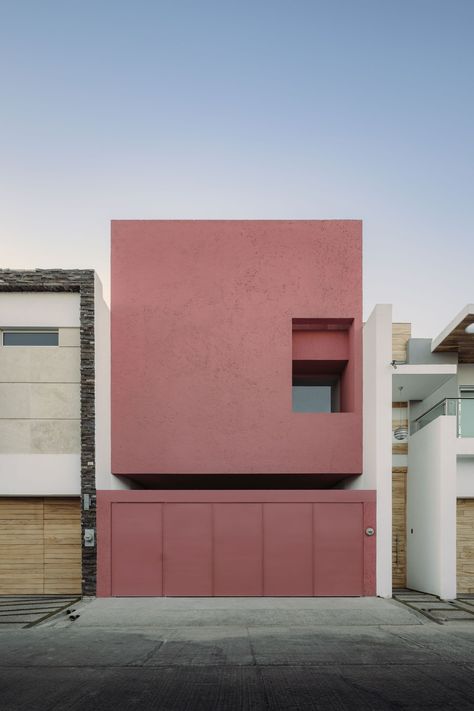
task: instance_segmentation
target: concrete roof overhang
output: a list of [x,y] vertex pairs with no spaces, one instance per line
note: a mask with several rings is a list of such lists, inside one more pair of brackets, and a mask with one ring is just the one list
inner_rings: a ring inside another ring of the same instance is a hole
[[[457,369],[457,364],[446,364],[426,365],[423,364],[419,365],[399,365],[393,369],[392,386],[392,401],[422,400],[436,390],[451,378],[456,375]],[[398,391],[401,386],[403,388],[402,392]]]

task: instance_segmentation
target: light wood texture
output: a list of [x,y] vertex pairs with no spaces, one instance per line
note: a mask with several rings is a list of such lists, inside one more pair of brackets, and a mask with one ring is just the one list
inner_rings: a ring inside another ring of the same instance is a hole
[[401,419],[397,417],[393,419],[392,424],[392,431],[394,431],[400,426],[408,427],[408,420],[403,418],[401,418]]
[[36,520],[42,521],[43,517],[43,498],[15,498],[4,498],[0,499],[0,522],[11,519],[18,520],[25,520],[29,521]]
[[45,500],[44,513],[44,592],[49,594],[81,592],[81,540],[80,517],[80,500],[66,499]]
[[457,499],[457,593],[474,593],[474,499]]
[[392,358],[397,361],[406,361],[407,353],[407,344],[408,340],[411,336],[411,323],[392,323]]
[[47,520],[65,519],[71,522],[80,522],[80,508],[78,499],[65,498],[63,499],[57,498],[59,499],[44,499],[44,519]]
[[392,584],[393,588],[402,588],[406,587],[406,481],[407,477],[406,468],[404,472],[393,471],[392,476]]
[[81,548],[80,499],[52,498],[1,498],[0,503],[0,594],[56,594],[81,592]]
[[406,442],[402,442],[400,443],[392,443],[392,454],[407,454],[408,452],[408,443]]

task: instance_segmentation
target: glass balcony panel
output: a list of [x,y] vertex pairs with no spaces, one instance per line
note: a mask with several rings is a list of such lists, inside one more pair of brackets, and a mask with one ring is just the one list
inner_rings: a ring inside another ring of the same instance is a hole
[[426,413],[417,419],[416,423],[417,423],[416,431],[424,427],[434,420],[440,416],[445,414],[445,405],[444,401],[434,407]]
[[459,400],[459,409],[458,432],[460,437],[474,437],[474,397],[464,397]]
[[464,391],[462,398],[447,398],[434,406],[428,411],[412,422],[411,429],[412,433],[417,432],[441,415],[457,416],[457,436],[465,438],[470,437],[474,438],[474,390],[470,391]]
[[450,398],[446,400],[446,410],[445,414],[447,415],[451,415],[456,416],[458,411],[458,400],[453,398]]

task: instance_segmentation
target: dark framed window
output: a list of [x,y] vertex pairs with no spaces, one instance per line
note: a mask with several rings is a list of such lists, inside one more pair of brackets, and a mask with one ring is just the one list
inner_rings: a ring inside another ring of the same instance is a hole
[[59,334],[57,330],[36,330],[3,330],[2,337],[3,346],[58,346],[59,342]]

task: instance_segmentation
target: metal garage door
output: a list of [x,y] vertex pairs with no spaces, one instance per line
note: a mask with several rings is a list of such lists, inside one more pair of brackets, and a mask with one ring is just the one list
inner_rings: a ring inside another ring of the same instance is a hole
[[374,548],[374,541],[364,534],[367,519],[366,502],[341,500],[329,502],[299,501],[215,502],[197,501],[114,501],[110,507],[110,552],[103,543],[102,560],[110,555],[110,594],[116,596],[332,596],[358,596],[373,593],[373,571],[367,571],[367,544]]
[[60,498],[0,498],[0,594],[56,594],[81,592],[81,548],[80,499]]

